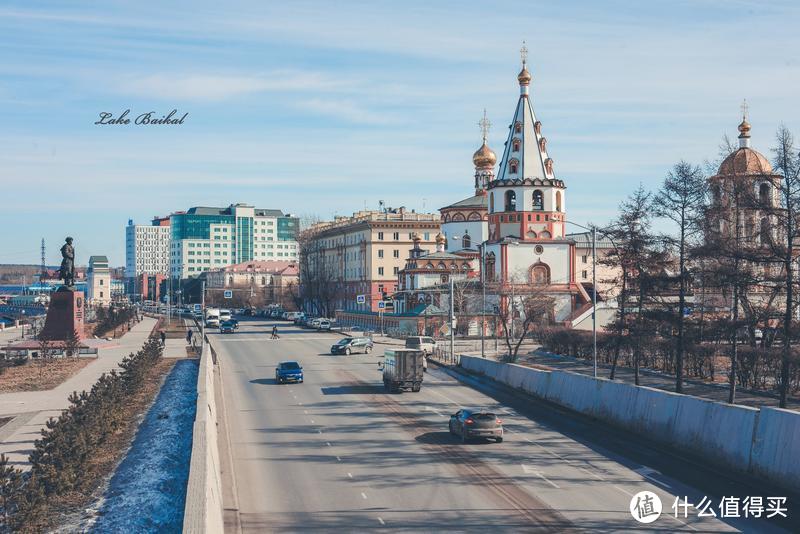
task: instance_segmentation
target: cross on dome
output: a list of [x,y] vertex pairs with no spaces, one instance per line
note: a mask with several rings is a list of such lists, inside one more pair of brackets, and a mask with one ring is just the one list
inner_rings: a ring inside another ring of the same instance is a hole
[[743,101],[740,107],[744,121],[747,121],[749,107],[745,98]]
[[486,142],[488,137],[488,133],[491,127],[491,123],[487,117],[486,108],[483,112],[483,117],[478,123],[481,130],[484,143]]
[[528,49],[526,45],[526,43],[523,39],[523,44],[520,50],[521,62],[522,60],[523,66],[526,64],[528,55]]

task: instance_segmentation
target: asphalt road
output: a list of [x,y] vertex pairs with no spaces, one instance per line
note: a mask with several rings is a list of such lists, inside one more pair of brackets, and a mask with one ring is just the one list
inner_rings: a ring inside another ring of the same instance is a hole
[[[224,416],[220,435],[230,440],[222,445],[227,531],[363,531],[367,530],[528,531],[637,530],[648,531],[776,531],[772,525],[751,520],[699,517],[696,510],[675,518],[672,507],[677,495],[699,504],[709,477],[702,469],[652,450],[647,443],[630,443],[611,431],[601,430],[543,404],[511,398],[478,384],[466,385],[432,366],[419,393],[385,394],[377,366],[383,350],[379,344],[371,355],[331,356],[326,350],[341,337],[299,329],[282,322],[242,321],[240,331],[231,335],[209,334],[220,362]],[[507,432],[503,443],[478,442],[463,444],[448,433],[448,415],[463,407],[486,407],[501,415]],[[644,489],[659,495],[664,509],[659,519],[652,524],[637,524],[628,509],[633,496]],[[286,359],[300,360],[305,372],[305,383],[277,385],[274,380],[275,364]],[[281,339],[269,340],[271,324],[279,324]]]

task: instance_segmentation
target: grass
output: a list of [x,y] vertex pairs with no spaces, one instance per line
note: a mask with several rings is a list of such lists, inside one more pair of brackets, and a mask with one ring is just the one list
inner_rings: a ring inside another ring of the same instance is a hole
[[96,358],[80,357],[82,358],[54,358],[46,360],[29,360],[22,365],[9,367],[0,375],[0,393],[6,393],[30,391],[41,391],[53,389],[78,372]]

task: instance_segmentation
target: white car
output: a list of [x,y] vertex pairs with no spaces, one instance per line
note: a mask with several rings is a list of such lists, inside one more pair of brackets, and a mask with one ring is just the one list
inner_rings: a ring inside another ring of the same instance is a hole
[[405,348],[419,350],[423,351],[427,356],[434,352],[436,345],[436,341],[432,337],[426,336],[412,336],[405,339]]

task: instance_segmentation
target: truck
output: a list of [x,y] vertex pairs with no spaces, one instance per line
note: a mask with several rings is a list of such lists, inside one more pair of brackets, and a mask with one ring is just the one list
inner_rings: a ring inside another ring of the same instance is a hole
[[379,369],[383,374],[383,382],[386,390],[392,392],[398,392],[404,389],[410,389],[414,392],[419,392],[422,384],[425,362],[425,354],[423,350],[403,349],[385,349],[383,362],[379,364]]
[[219,327],[220,323],[220,310],[217,308],[207,308],[205,312],[205,327]]

